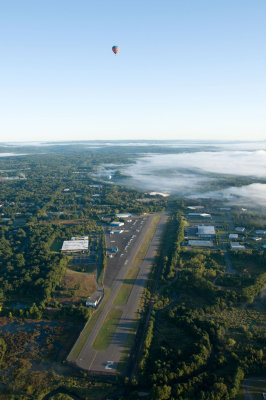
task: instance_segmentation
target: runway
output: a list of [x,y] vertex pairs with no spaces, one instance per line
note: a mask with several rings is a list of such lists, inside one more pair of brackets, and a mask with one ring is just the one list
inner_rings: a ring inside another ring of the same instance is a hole
[[[119,290],[128,271],[132,266],[136,255],[146,235],[154,216],[146,216],[144,220],[140,218],[131,223],[131,228],[126,230],[124,237],[119,236],[115,243],[118,248],[118,242],[120,242],[120,248],[118,252],[108,265],[104,282],[105,286],[110,288],[111,294],[91,332],[85,344],[76,359],[70,353],[68,360],[76,363],[78,367],[91,371],[109,373],[113,374],[117,372],[117,368],[124,349],[126,340],[132,324],[136,319],[136,312],[143,291],[146,285],[147,281],[152,265],[154,257],[158,248],[167,217],[164,213],[161,217],[144,259],[141,264],[138,276],[132,289],[126,305],[122,307],[115,307],[122,309],[122,315],[115,332],[107,349],[103,351],[97,351],[93,349],[93,344],[102,325],[109,311],[114,308],[113,302]],[[121,247],[124,240],[128,243],[130,239],[139,228],[139,231],[135,241],[132,241],[125,252],[126,246]],[[107,248],[109,245],[108,240],[114,240],[109,237],[107,241]]]

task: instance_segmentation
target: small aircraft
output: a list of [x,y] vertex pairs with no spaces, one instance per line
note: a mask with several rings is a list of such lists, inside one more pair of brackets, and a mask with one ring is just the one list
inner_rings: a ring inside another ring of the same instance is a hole
[[116,55],[119,51],[119,47],[116,45],[115,44],[112,48],[113,53]]

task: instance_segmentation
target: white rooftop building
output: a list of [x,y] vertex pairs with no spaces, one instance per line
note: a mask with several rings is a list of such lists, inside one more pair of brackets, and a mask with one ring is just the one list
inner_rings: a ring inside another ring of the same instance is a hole
[[194,210],[203,209],[204,207],[205,206],[201,206],[197,205],[199,206],[195,205],[197,206],[187,206],[188,209]]
[[245,246],[244,245],[240,245],[240,243],[238,242],[231,242],[231,249],[234,250],[244,250],[245,248]]
[[198,231],[197,235],[202,238],[208,238],[215,237],[216,233],[215,231],[215,227],[214,226],[204,225],[198,225]]
[[240,232],[241,233],[245,232],[245,228],[243,227],[236,227],[235,230],[236,232]]
[[230,235],[229,233],[229,239],[237,239],[238,238],[238,234],[231,233]]
[[124,225],[124,222],[116,221],[114,221],[110,223],[111,226],[115,226],[120,227]]
[[124,230],[112,230],[111,229],[110,234],[120,234],[124,232]]
[[132,215],[129,213],[119,213],[114,215],[118,218],[122,218],[126,219],[131,217]]
[[263,239],[260,237],[253,237],[252,239],[255,241],[259,241]]
[[64,241],[63,244],[61,251],[67,253],[77,252],[84,251],[88,250],[88,239],[85,239],[81,240],[76,240]]
[[87,307],[92,307],[96,308],[99,303],[103,297],[103,290],[99,289],[92,295],[92,296],[87,299],[85,304],[86,304]]

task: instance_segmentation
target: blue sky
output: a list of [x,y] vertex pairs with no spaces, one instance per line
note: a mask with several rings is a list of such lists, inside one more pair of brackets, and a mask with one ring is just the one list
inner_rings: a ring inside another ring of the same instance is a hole
[[[133,1],[49,0],[43,1],[11,0],[0,3],[0,141],[46,140],[135,139],[266,139],[266,0],[159,0]],[[115,44],[119,45],[120,53],[115,57],[110,48]]]

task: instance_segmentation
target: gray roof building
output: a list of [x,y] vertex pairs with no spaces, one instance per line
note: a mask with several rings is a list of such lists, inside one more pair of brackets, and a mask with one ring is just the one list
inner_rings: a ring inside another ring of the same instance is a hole
[[205,238],[211,237],[215,237],[216,233],[215,231],[215,227],[214,226],[206,225],[198,225],[198,233],[197,233],[199,237]]

